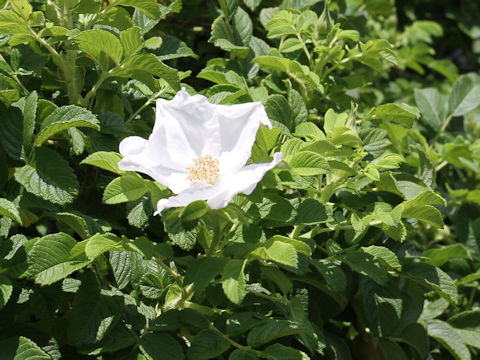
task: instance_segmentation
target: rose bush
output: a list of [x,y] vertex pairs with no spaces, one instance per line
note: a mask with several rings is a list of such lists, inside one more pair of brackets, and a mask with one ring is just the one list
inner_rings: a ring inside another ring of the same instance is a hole
[[466,0],[427,5],[424,1],[219,0],[206,2],[199,0],[0,0],[0,359],[132,359],[140,360],[267,359],[271,360],[322,359],[473,359],[478,357],[480,338],[480,205],[479,187],[480,161],[478,29],[475,24],[476,5]]

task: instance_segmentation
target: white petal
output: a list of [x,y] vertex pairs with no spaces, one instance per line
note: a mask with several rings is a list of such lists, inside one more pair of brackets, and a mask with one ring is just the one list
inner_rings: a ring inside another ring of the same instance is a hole
[[191,186],[191,184],[186,178],[185,170],[182,164],[175,163],[169,156],[168,152],[162,151],[162,147],[158,144],[166,134],[162,134],[161,128],[151,135],[148,141],[140,137],[134,136],[125,138],[120,144],[120,153],[124,156],[118,165],[120,169],[127,171],[137,171],[148,175],[160,183],[170,188],[174,193],[178,193]]
[[282,153],[274,153],[274,160],[270,163],[252,164],[244,167],[238,172],[230,176],[221,179],[215,186],[223,189],[223,191],[218,191],[215,195],[210,197],[207,202],[210,208],[217,209],[225,207],[237,193],[243,193],[247,195],[252,193],[258,182],[262,179],[266,172],[275,167],[283,158]]
[[179,194],[165,199],[160,199],[157,204],[157,210],[154,215],[160,214],[166,208],[177,207],[181,207],[186,206],[192,202],[199,200],[206,200],[210,197],[215,195],[215,194],[220,188],[213,185],[199,184],[185,190]]
[[207,98],[201,95],[190,96],[185,90],[182,90],[170,101],[162,99],[158,99],[156,105],[156,120],[154,128],[154,132],[161,127],[165,128],[167,145],[168,151],[175,151],[179,162],[190,164],[194,158],[201,156],[208,155],[218,157],[220,150],[220,137],[219,126],[216,114],[216,106],[208,102]]
[[233,105],[217,105],[218,120],[220,125],[221,147],[221,154],[219,159],[220,165],[220,171],[222,175],[227,176],[236,172],[243,167],[251,155],[252,146],[253,146],[259,126],[262,124],[271,128],[272,126],[263,106],[259,101],[253,103],[249,103]]

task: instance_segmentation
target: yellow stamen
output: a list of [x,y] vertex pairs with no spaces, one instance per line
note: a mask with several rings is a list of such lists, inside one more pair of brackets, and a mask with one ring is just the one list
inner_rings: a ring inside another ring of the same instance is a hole
[[219,161],[210,155],[205,155],[207,156],[202,156],[193,160],[193,164],[187,167],[186,168],[187,175],[187,179],[194,184],[212,184],[216,182],[218,178],[219,174]]

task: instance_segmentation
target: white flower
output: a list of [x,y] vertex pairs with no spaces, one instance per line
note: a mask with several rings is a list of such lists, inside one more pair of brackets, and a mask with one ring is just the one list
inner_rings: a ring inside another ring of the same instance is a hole
[[125,138],[120,144],[120,152],[124,157],[118,164],[120,169],[144,173],[171,189],[176,195],[158,202],[156,214],[161,213],[165,208],[185,206],[196,200],[206,200],[211,209],[224,208],[237,193],[250,194],[267,171],[276,166],[282,159],[282,153],[276,153],[271,163],[245,165],[251,154],[251,150],[260,124],[272,127],[262,104],[258,102],[233,105],[215,105],[208,102],[207,98],[201,95],[190,96],[183,88],[171,101],[161,99],[157,100],[155,125],[148,140],[135,136]]

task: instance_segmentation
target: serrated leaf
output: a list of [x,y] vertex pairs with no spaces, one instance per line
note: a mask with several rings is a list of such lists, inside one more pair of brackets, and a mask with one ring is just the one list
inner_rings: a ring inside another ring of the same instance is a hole
[[462,244],[452,244],[454,245],[441,246],[443,247],[433,249],[429,249],[423,252],[422,256],[428,258],[427,262],[435,266],[441,266],[450,260],[455,258],[472,259],[466,247]]
[[109,260],[115,280],[119,289],[123,289],[129,284],[136,284],[146,271],[146,266],[141,254],[131,251],[112,251],[110,254]]
[[106,252],[115,250],[119,250],[123,249],[121,239],[114,235],[103,234],[96,234],[90,238],[85,241],[85,246],[84,250],[87,257],[92,260]]
[[0,341],[0,358],[4,359],[21,360],[52,360],[52,358],[47,354],[37,345],[31,340],[25,337],[19,336],[21,337],[11,337]]
[[[217,276],[221,274],[225,266],[227,259],[221,258],[217,258],[210,257],[204,258],[196,259],[188,268],[185,274],[184,284],[186,285],[192,283],[194,287],[194,293],[198,295],[212,282],[214,281]],[[242,275],[234,274],[237,279]],[[230,286],[227,283],[226,287]]]
[[216,358],[219,356],[231,347],[230,342],[222,336],[222,334],[216,331],[212,330],[202,330],[197,334],[193,340],[190,348],[188,349],[187,356],[189,360],[206,360]]
[[159,359],[166,360],[181,360],[185,359],[185,357],[181,346],[173,337],[166,333],[150,333],[145,336],[141,337],[139,344],[140,349],[145,356],[149,360],[155,360]]
[[141,11],[151,19],[154,20],[160,19],[162,15],[161,10],[160,12],[160,7],[156,0],[115,0],[111,3],[114,5],[119,5],[133,7]]
[[478,95],[480,92],[480,78],[474,74],[467,74],[469,75],[464,75],[458,78],[454,84],[448,100],[448,113],[454,116],[462,116],[474,109],[480,105],[480,98]]
[[232,352],[228,358],[228,360],[256,360],[260,359],[260,358],[255,351],[251,350],[237,349]]
[[25,98],[25,102],[23,110],[23,146],[26,152],[28,152],[32,144],[32,139],[35,126],[35,122],[37,106],[38,96],[36,92],[37,91],[33,91]]
[[285,161],[291,166],[295,173],[301,176],[313,176],[323,174],[328,174],[331,170],[329,165],[325,158],[321,155],[317,153],[310,151],[301,151],[286,158]]
[[272,319],[265,323],[256,327],[249,332],[247,336],[247,342],[250,346],[255,347],[268,343],[276,339],[286,336],[288,336],[312,331],[307,328],[298,327],[295,323],[285,320]]
[[387,266],[391,268],[396,270],[401,271],[402,267],[399,261],[397,256],[392,251],[385,247],[372,245],[368,247],[362,247],[361,249],[365,252],[384,262]]
[[116,178],[109,183],[106,188],[104,192],[102,201],[106,204],[116,204],[124,202],[133,201],[138,199],[145,194],[148,190],[142,177],[135,173],[128,173]]
[[0,35],[19,34],[29,34],[29,29],[27,25],[23,19],[13,11],[5,10],[0,12]]
[[104,232],[104,230],[97,220],[91,217],[78,212],[73,211],[71,212],[60,212],[55,214],[54,217],[59,221],[66,225],[75,231],[82,239],[86,239],[98,233]]
[[91,262],[83,256],[79,256],[73,259],[70,252],[77,243],[75,239],[64,233],[57,233],[44,236],[35,243],[28,256],[29,269],[28,269],[29,275],[35,278],[35,282],[42,285],[49,285],[68,276],[73,272],[78,270],[84,267]]
[[448,275],[439,268],[429,264],[421,263],[411,263],[403,267],[403,273],[410,278],[415,281],[433,290],[438,294],[450,302],[455,304],[458,300],[458,293],[454,282]]
[[120,32],[120,41],[124,51],[125,57],[127,57],[133,54],[142,49],[143,45],[143,38],[140,31],[140,27],[132,27]]
[[428,334],[445,347],[455,359],[460,360],[470,360],[471,356],[470,352],[468,348],[455,331],[455,329],[449,325],[449,324],[439,320],[430,320],[428,324]]
[[118,162],[122,159],[121,155],[115,152],[100,151],[89,155],[89,156],[80,162],[80,164],[87,164],[95,166],[117,174],[122,175],[126,174],[126,171],[120,170],[118,166]]
[[3,275],[0,275],[0,310],[6,305],[12,294],[13,288],[13,286],[10,280],[10,279]]
[[78,106],[72,105],[66,105],[68,106],[63,106],[54,110],[42,123],[40,131],[37,135],[34,142],[33,146],[39,146],[48,139],[57,133],[72,127],[87,127],[100,130],[99,122],[94,114],[88,110]]
[[78,193],[79,183],[73,171],[66,160],[54,151],[44,147],[35,150],[30,163],[21,168],[17,168],[14,175],[16,180],[25,187],[27,191],[46,200],[59,204],[64,204],[71,203]]
[[2,198],[0,198],[0,215],[9,217],[10,218],[16,221],[17,223],[22,224],[22,220],[20,216],[19,210],[17,208],[13,203],[6,199]]
[[75,40],[79,41],[78,46],[84,52],[93,57],[98,64],[104,68],[108,67],[108,62],[105,61],[103,57],[111,58],[117,65],[121,60],[124,52],[120,41],[115,35],[107,31],[99,29],[93,29],[84,31],[75,37]]
[[442,216],[439,210],[429,205],[423,206],[416,206],[410,207],[404,210],[402,217],[409,218],[415,218],[419,220],[423,221],[437,228],[443,228],[444,224]]
[[415,97],[416,103],[421,112],[423,117],[431,127],[435,129],[439,129],[445,121],[447,108],[446,109],[447,100],[445,96],[441,95],[437,89],[431,88],[427,88],[425,89],[415,89]]
[[307,354],[299,350],[280,344],[273,344],[264,349],[262,352],[265,355],[273,357],[276,360],[310,360]]
[[375,112],[375,117],[382,120],[385,120],[399,123],[403,125],[408,128],[412,127],[414,121],[420,117],[420,113],[418,109],[403,103],[392,103],[388,104],[384,104],[376,107]]
[[244,268],[246,261],[239,259],[233,259],[228,261],[223,270],[222,277],[222,287],[226,296],[230,299],[229,300],[236,304],[240,304],[245,296],[246,294],[244,271]]
[[349,253],[343,256],[344,261],[355,271],[361,274],[370,278],[378,284],[383,285],[387,283],[388,279],[387,272],[379,261],[372,255],[359,249]]
[[347,279],[343,270],[339,265],[329,261],[322,259],[310,259],[311,262],[332,289],[334,291],[340,293],[344,292],[346,288],[347,283]]
[[[197,59],[198,57],[188,45],[183,41],[173,36],[165,34],[162,34],[161,41],[161,46],[158,46],[154,52],[155,55],[161,60],[168,60],[183,57],[192,57]],[[151,39],[150,37],[147,41]]]

